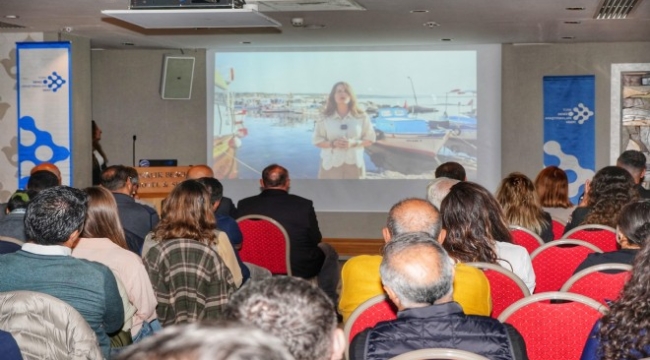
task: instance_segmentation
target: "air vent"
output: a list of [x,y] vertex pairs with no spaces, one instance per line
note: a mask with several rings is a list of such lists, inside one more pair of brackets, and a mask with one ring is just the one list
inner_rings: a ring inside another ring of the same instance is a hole
[[625,19],[635,7],[637,5],[642,1],[640,0],[604,0],[595,15],[595,19]]
[[0,21],[0,29],[17,29],[26,28],[23,26],[21,26]]

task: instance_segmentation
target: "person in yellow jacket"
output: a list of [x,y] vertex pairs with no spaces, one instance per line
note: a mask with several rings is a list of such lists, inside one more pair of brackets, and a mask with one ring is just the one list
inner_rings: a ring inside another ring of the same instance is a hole
[[[339,310],[345,323],[351,314],[360,304],[373,297],[384,293],[380,277],[379,269],[382,259],[381,255],[361,255],[348,260],[342,268],[342,287],[339,304]],[[433,205],[424,199],[414,198],[408,198],[397,203],[391,208],[388,216],[387,223],[382,232],[385,241],[389,242],[392,238],[403,233],[412,232],[426,232],[437,240],[441,229],[439,212]],[[453,300],[460,304],[465,314],[489,316],[492,310],[491,294],[488,280],[482,270],[460,263],[456,263],[453,285]]]

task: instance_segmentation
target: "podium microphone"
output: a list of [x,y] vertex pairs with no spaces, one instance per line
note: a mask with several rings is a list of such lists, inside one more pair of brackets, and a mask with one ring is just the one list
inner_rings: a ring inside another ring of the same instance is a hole
[[136,140],[137,138],[135,134],[133,135],[132,150],[132,159],[133,167],[135,167],[135,158]]

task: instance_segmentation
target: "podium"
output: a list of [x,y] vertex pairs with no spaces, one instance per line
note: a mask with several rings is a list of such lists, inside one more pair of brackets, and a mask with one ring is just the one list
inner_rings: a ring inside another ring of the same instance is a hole
[[153,203],[157,211],[161,213],[161,203],[168,195],[176,185],[186,179],[186,174],[191,166],[175,166],[173,167],[135,167],[138,173],[138,197]]

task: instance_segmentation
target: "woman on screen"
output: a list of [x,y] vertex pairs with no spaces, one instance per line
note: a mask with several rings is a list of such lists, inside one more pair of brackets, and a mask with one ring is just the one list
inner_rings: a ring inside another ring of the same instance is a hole
[[374,130],[366,113],[357,106],[357,99],[350,85],[345,82],[337,82],[333,87],[329,95],[326,106],[322,116],[316,123],[313,139],[313,144],[321,149],[319,175],[319,179],[359,179],[365,177],[364,147],[371,145],[377,139]]

